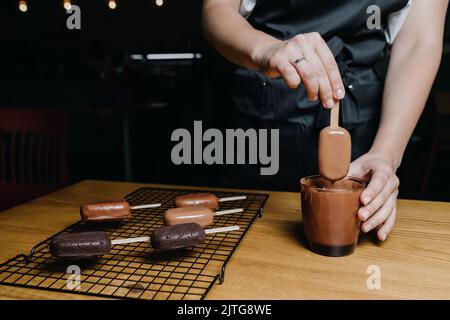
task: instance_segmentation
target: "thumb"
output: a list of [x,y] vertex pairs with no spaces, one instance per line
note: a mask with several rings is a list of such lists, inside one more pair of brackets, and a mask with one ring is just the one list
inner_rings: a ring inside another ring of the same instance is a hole
[[363,159],[359,158],[350,164],[350,166],[348,176],[360,179],[362,179],[366,178],[366,177],[370,171],[370,169],[366,168],[364,165],[364,163]]

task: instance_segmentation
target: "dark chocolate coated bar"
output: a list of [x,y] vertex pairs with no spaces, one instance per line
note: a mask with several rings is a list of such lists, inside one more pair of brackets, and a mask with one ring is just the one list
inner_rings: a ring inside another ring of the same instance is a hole
[[53,238],[50,243],[50,249],[51,253],[54,257],[66,259],[89,259],[98,257],[109,252],[111,248],[111,240],[105,232],[81,232],[77,233],[63,233]]
[[173,250],[187,247],[194,246],[203,242],[206,236],[205,232],[201,226],[195,223],[184,223],[186,224],[181,224],[163,227],[159,229],[154,232],[151,238],[151,244],[154,249],[165,250]]

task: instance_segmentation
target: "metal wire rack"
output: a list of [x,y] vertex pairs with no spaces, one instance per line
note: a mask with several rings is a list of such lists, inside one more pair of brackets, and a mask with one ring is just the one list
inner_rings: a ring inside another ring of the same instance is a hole
[[[220,210],[243,208],[244,212],[216,217],[212,228],[236,225],[240,226],[240,230],[227,233],[209,234],[203,243],[194,247],[176,251],[163,252],[152,249],[148,243],[142,243],[123,245],[115,245],[110,252],[93,261],[81,262],[56,259],[50,254],[49,243],[54,236],[63,232],[98,231],[107,232],[111,239],[147,236],[163,225],[162,216],[164,211],[174,206],[175,197],[183,194],[198,193],[198,191],[155,188],[140,188],[124,198],[132,205],[152,203],[162,203],[160,208],[133,210],[132,217],[121,222],[93,223],[80,221],[36,245],[28,255],[21,254],[0,265],[0,284],[53,291],[112,298],[159,300],[170,299],[185,300],[199,300],[204,298],[216,281],[220,283],[224,281],[226,265],[245,234],[258,215],[262,217],[264,204],[268,198],[267,194],[219,192],[212,192],[219,197],[246,195],[248,199],[221,203]],[[74,270],[80,270],[79,278],[75,277]]]

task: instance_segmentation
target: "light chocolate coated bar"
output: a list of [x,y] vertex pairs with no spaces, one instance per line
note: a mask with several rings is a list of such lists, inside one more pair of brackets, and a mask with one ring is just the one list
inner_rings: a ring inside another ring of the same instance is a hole
[[106,221],[119,220],[131,217],[131,209],[129,203],[123,200],[121,201],[116,201],[86,204],[82,205],[80,209],[80,214],[82,219],[88,221]]
[[206,207],[212,210],[216,210],[219,206],[219,198],[213,194],[209,193],[201,193],[197,194],[193,194],[183,195],[176,198],[175,202],[175,206],[179,208],[179,207],[202,206]]
[[214,213],[209,209],[205,207],[201,206],[194,206],[190,207],[174,208],[166,211],[163,216],[165,226],[181,224],[186,223],[197,223],[202,227],[206,227],[212,225],[214,220]]

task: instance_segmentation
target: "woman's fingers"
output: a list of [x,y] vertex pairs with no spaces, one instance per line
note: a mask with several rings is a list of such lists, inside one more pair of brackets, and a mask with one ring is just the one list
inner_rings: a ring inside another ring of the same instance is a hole
[[[308,97],[311,101],[315,101],[318,99],[321,88],[320,87],[317,76],[316,67],[314,66],[314,62],[307,48],[302,48],[299,40],[296,42],[290,42],[292,43],[290,47],[292,57],[293,65],[296,69],[301,78],[306,90]],[[302,55],[298,56],[301,51]],[[295,38],[299,39],[300,37]]]
[[391,214],[384,223],[377,233],[379,240],[384,241],[386,240],[388,234],[392,231],[396,219],[397,211],[395,206]]
[[277,69],[280,74],[283,78],[289,87],[293,89],[297,88],[300,84],[301,83],[301,79],[295,68],[286,60],[287,61],[280,62],[277,67]]
[[329,108],[333,108],[335,103],[333,98],[332,89],[326,72],[319,59],[315,56],[308,57],[312,60],[312,64],[314,65],[315,71],[317,77],[317,81],[319,89],[319,95],[322,103],[324,107]]
[[302,83],[310,100],[315,101],[320,96],[323,105],[328,108],[333,108],[335,99],[341,99],[345,96],[345,91],[337,64],[333,55],[325,42],[318,33],[310,33],[295,36],[295,37],[287,41],[283,45],[276,48],[275,52],[272,52],[268,62],[263,69],[266,75],[270,77],[282,76],[289,87],[296,88]]
[[326,43],[320,35],[313,33],[312,35],[315,46],[314,47],[316,53],[321,61],[322,65],[325,70],[327,74],[328,79],[332,89],[332,94],[335,100],[339,100],[343,99],[345,95],[345,91],[344,86],[336,60]]
[[300,76],[298,74],[296,70],[289,62],[287,58],[286,53],[279,51],[272,56],[269,60],[265,73],[269,77],[274,77],[281,76],[290,88],[294,89],[298,87],[301,82]]
[[362,158],[359,158],[351,163],[350,166],[348,174],[348,176],[360,179],[365,179],[368,174],[371,171],[366,169],[363,166],[363,162],[364,162]]
[[302,82],[305,87],[306,92],[309,100],[314,101],[318,100],[319,94],[319,82],[318,84],[316,73],[314,69],[311,65],[308,60],[304,60],[293,64],[297,71],[300,76]]
[[366,233],[385,222],[388,218],[393,212],[396,206],[397,197],[398,193],[396,190],[395,192],[391,194],[380,209],[365,222],[362,225],[362,230]]
[[381,192],[390,178],[396,174],[387,166],[378,166],[370,169],[374,172],[373,173],[370,182],[366,189],[365,189],[361,195],[361,201],[364,205],[368,205],[372,201],[374,200],[377,195]]
[[361,228],[365,233],[379,226],[378,235],[380,240],[384,241],[388,233],[392,230],[396,216],[396,203],[399,190],[398,190],[400,182],[391,163],[392,163],[386,155],[370,152],[352,162],[348,174],[357,178],[363,179],[371,175],[371,180],[368,186],[362,193],[360,199],[364,206],[358,210],[358,216],[363,222]]
[[[367,205],[361,208],[358,213],[361,220],[365,221],[376,212],[380,209],[393,192],[397,192],[399,185],[399,179],[395,175],[389,178],[388,178],[383,187],[371,202]],[[375,174],[369,184],[370,185],[375,177]],[[378,188],[378,185],[375,185],[375,188]],[[381,182],[381,177],[379,181]]]
[[[303,41],[299,42],[299,46],[300,45],[305,58],[310,64],[313,67],[316,78],[318,85],[320,98],[324,107],[329,108],[334,108],[334,98],[330,81],[327,71],[320,58],[314,48],[316,40],[312,39],[316,37],[309,35],[303,37]],[[299,67],[301,68],[301,64]]]

